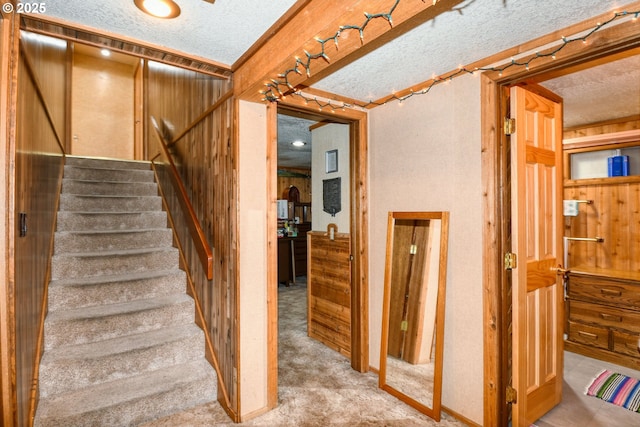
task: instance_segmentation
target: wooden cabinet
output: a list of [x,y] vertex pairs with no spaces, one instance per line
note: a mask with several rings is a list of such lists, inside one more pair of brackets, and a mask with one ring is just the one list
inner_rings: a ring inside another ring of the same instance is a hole
[[592,268],[574,268],[569,274],[567,288],[566,337],[565,348],[571,351],[640,370],[640,352],[638,348],[640,337],[640,273]]

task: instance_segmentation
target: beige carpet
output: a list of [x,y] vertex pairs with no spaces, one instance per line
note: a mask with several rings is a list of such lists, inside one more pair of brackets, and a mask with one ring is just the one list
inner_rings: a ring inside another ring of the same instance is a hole
[[279,287],[279,406],[266,414],[241,424],[233,424],[218,404],[207,404],[179,414],[146,424],[146,427],[205,426],[337,426],[464,426],[464,424],[443,413],[442,421],[437,423],[378,388],[378,376],[372,373],[361,374],[351,369],[349,362],[345,357],[307,336],[306,331],[306,287],[303,283],[288,287]]

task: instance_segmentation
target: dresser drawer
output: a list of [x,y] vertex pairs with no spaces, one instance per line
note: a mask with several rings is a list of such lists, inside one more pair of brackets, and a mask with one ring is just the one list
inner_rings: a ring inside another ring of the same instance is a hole
[[569,298],[576,299],[587,300],[631,309],[640,310],[640,286],[635,282],[612,278],[605,278],[596,276],[578,275],[570,275],[568,291]]
[[610,327],[640,333],[640,312],[637,312],[588,302],[569,300],[569,320],[594,324],[604,327]]
[[608,329],[569,321],[569,326],[568,339],[571,341],[603,349],[609,349],[609,333]]
[[618,331],[612,331],[613,335],[613,344],[614,346],[613,350],[618,353],[625,354],[631,356],[640,358],[640,350],[638,349],[639,343],[640,335],[636,334],[630,334]]

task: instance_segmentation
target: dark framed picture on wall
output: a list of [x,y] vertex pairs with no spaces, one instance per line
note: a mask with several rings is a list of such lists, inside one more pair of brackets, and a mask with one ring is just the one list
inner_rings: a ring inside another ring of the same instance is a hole
[[334,150],[326,151],[325,154],[325,172],[328,173],[337,172],[338,170],[338,151],[339,150],[335,149]]

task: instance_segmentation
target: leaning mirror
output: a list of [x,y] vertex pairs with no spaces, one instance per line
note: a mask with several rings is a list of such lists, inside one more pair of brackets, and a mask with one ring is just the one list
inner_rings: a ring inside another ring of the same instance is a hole
[[440,421],[441,403],[445,293],[449,217],[448,212],[390,212],[388,220],[382,325],[379,387],[383,389],[437,421]]

